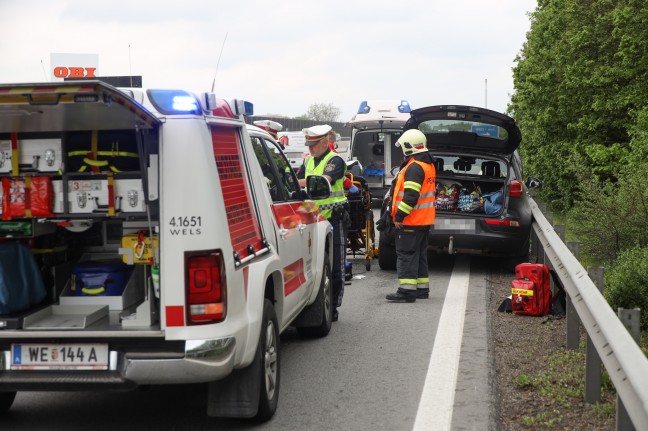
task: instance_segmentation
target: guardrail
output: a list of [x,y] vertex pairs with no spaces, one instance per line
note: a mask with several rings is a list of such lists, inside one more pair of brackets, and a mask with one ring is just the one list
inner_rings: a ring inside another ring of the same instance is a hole
[[[530,199],[533,215],[532,248],[542,252],[539,260],[549,265],[556,271],[566,291],[570,301],[588,335],[588,341],[593,345],[598,356],[608,372],[618,394],[617,413],[617,429],[631,429],[632,425],[637,430],[648,430],[648,360],[623,324],[611,308],[584,268],[562,240],[551,223],[547,219],[534,200]],[[631,424],[623,421],[623,414],[628,414]],[[588,362],[592,361],[588,348]]]

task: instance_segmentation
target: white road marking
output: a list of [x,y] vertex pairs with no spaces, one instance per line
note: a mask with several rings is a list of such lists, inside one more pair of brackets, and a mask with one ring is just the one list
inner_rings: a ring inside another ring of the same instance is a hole
[[414,426],[414,431],[437,431],[450,430],[453,410],[455,390],[458,370],[469,284],[470,267],[468,257],[457,257],[447,290],[431,355],[422,395],[420,401]]

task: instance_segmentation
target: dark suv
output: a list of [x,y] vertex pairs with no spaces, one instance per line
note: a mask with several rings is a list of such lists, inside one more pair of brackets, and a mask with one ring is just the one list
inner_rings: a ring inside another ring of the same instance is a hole
[[[513,265],[528,259],[530,234],[532,217],[526,190],[541,186],[540,180],[531,178],[524,182],[521,159],[517,151],[521,141],[521,133],[513,118],[494,111],[476,107],[444,105],[421,108],[413,111],[403,130],[417,128],[426,135],[428,147],[436,159],[436,176],[437,186],[436,219],[429,237],[430,250],[442,253],[474,254],[507,258],[507,264]],[[396,269],[396,258],[393,229],[380,232],[379,245],[379,264],[382,269]],[[382,203],[381,215],[391,207],[389,192]]]

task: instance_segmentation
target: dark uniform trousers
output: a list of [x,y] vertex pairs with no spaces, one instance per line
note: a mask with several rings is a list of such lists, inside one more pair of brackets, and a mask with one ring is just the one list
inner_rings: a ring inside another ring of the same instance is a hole
[[[426,229],[412,229],[404,227],[396,231],[396,239],[395,244],[397,256],[397,275],[400,282],[399,288],[411,290],[418,288],[428,288],[428,283],[416,286],[416,279],[428,279],[429,275],[428,270],[427,255],[429,227]],[[413,284],[402,284],[402,280],[411,280]]]
[[334,310],[341,306],[344,292],[344,283],[346,252],[347,228],[349,221],[349,215],[343,205],[334,210],[332,216],[328,219],[331,224],[333,231],[333,243],[332,282],[333,306]]

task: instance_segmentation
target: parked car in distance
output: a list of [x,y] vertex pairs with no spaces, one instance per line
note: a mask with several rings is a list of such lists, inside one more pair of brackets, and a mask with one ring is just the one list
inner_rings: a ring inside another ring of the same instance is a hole
[[[426,134],[428,147],[435,158],[437,190],[436,219],[429,236],[429,251],[453,254],[471,254],[503,257],[511,265],[528,260],[532,217],[527,190],[540,187],[541,182],[534,178],[524,179],[521,159],[517,150],[521,142],[521,133],[513,118],[494,111],[476,107],[444,105],[427,107],[414,110],[402,130],[417,129]],[[379,264],[382,269],[396,269],[396,256],[393,232],[382,231],[379,238]],[[391,200],[388,192],[382,203],[381,215],[390,210]]]

